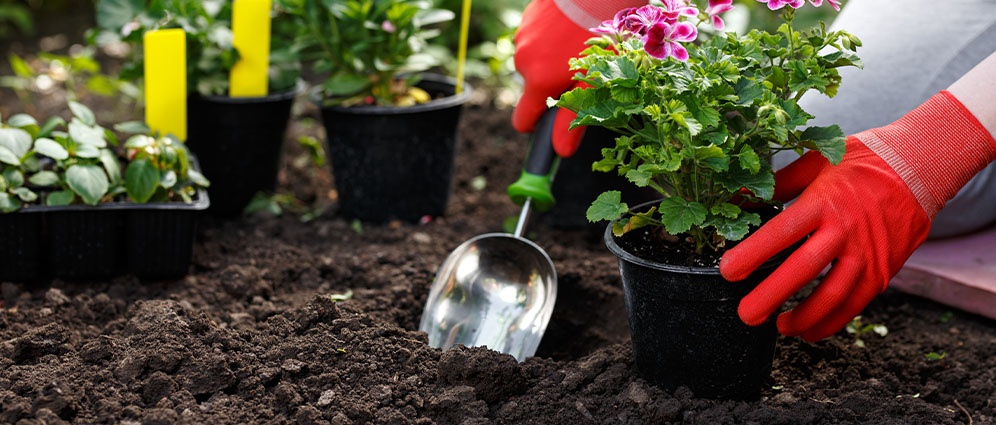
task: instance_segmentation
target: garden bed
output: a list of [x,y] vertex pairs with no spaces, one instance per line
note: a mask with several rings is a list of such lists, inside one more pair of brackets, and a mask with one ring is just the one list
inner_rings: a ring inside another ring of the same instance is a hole
[[[863,335],[864,349],[854,345],[854,337],[843,332],[813,345],[794,338],[779,338],[773,374],[760,400],[741,402],[698,399],[682,388],[670,394],[648,385],[634,375],[616,259],[603,245],[600,232],[554,230],[540,225],[532,226],[534,240],[550,253],[560,277],[557,307],[536,357],[518,365],[511,357],[483,349],[459,349],[443,353],[426,345],[424,335],[415,331],[433,275],[449,251],[471,236],[500,229],[502,221],[518,212],[503,191],[518,176],[526,138],[511,131],[509,112],[471,105],[463,116],[453,196],[446,216],[423,225],[393,224],[362,226],[362,232],[330,211],[306,224],[294,216],[263,216],[202,226],[191,275],[176,282],[142,283],[132,276],[91,283],[54,282],[39,287],[3,283],[0,313],[0,423],[34,423],[298,423],[302,424],[669,423],[995,423],[996,411],[996,323],[891,290],[876,299],[863,314],[863,322],[887,325],[888,336]],[[317,135],[320,125],[295,122],[291,127],[279,184],[306,202],[336,198],[327,169],[292,166],[302,150],[294,141],[301,134]],[[351,299],[334,303],[330,295],[352,292]],[[926,359],[929,352],[945,353],[943,360]],[[479,191],[482,176],[488,187]]]

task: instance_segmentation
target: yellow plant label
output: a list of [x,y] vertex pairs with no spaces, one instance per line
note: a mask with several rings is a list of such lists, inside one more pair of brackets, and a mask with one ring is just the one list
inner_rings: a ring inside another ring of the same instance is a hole
[[143,37],[146,109],[146,121],[151,130],[164,135],[171,134],[184,142],[187,137],[187,92],[186,69],[186,43],[185,32],[181,29],[166,29],[146,32]]
[[270,47],[271,17],[270,19],[271,0],[236,0],[233,4],[233,11],[232,28],[234,36],[233,45],[238,50],[240,58],[230,72],[230,83],[229,96],[234,97],[257,97],[266,96],[268,92],[268,74]]

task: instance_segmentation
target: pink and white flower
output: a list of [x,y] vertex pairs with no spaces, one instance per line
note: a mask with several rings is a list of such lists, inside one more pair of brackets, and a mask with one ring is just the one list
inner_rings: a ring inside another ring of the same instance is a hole
[[[835,10],[839,12],[840,10],[840,0],[826,0]],[[810,3],[817,7],[821,6],[823,2],[823,0],[810,0]]]
[[805,4],[805,0],[756,0],[763,3],[767,3],[768,8],[771,10],[778,10],[782,8],[787,5],[795,9],[797,9]]
[[626,8],[617,12],[612,20],[605,20],[597,27],[588,29],[591,31],[596,33],[614,35],[621,35],[627,31],[626,24],[626,18],[636,10],[636,8]]
[[681,15],[695,17],[700,13],[697,8],[693,6],[690,6],[686,0],[661,0],[663,7],[659,8],[663,14],[665,19],[668,23],[673,24],[677,21]]
[[734,0],[709,0],[707,9],[705,11],[712,23],[713,27],[717,30],[723,30],[725,27],[725,23],[719,15],[734,9],[732,2]]
[[660,8],[651,5],[647,5],[632,10],[624,19],[624,27],[633,34],[645,35],[649,28],[660,22],[665,21],[666,17],[664,11]]
[[649,55],[659,59],[665,59],[668,57],[673,57],[680,61],[687,61],[689,57],[687,50],[679,43],[695,41],[697,35],[697,31],[695,26],[686,22],[682,22],[671,24],[662,21],[651,27],[647,32],[644,49]]

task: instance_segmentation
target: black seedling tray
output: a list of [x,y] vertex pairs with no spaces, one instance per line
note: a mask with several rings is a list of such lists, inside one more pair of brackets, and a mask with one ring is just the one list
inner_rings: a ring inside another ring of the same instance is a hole
[[0,214],[0,281],[38,281],[52,278],[75,279],[105,278],[130,272],[144,279],[168,279],[181,277],[187,274],[191,259],[198,215],[210,205],[207,191],[199,189],[192,204],[180,202],[140,204],[128,202],[101,204],[97,206],[76,205],[55,207],[43,206],[30,206],[13,213]]

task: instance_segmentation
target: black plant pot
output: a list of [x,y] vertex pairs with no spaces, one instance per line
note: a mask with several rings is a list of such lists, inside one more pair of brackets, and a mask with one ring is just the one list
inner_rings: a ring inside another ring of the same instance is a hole
[[426,103],[408,107],[371,106],[359,107],[322,106],[321,111],[327,136],[333,174],[339,197],[339,211],[342,216],[373,222],[396,220],[414,222],[425,216],[439,216],[445,212],[450,192],[457,139],[457,126],[462,107],[469,97],[469,87],[456,96],[453,79],[425,73],[418,86],[434,96],[445,96]]
[[576,153],[570,157],[560,159],[557,172],[551,186],[551,190],[556,202],[552,209],[543,214],[541,221],[552,227],[564,229],[588,229],[594,232],[596,237],[602,229],[602,224],[589,222],[586,217],[586,212],[590,205],[603,191],[617,190],[621,192],[622,201],[632,205],[638,204],[659,198],[660,194],[651,189],[636,187],[624,177],[618,175],[615,171],[605,172],[592,171],[592,164],[602,159],[601,149],[615,146],[615,139],[618,134],[602,127],[588,127]]
[[257,192],[275,190],[285,133],[293,102],[298,90],[263,97],[243,98],[191,95],[188,99],[188,147],[197,154],[205,175],[211,181],[212,201],[209,212],[215,216],[228,217],[239,215]]
[[[33,205],[0,216],[0,281],[43,281],[51,278],[76,279],[91,279],[104,278],[124,273],[131,273],[144,279],[174,279],[186,275],[189,269],[199,215],[211,204],[206,190],[198,190],[192,205],[180,202],[139,204],[128,202],[105,203],[96,206],[80,205],[56,206]],[[194,161],[194,168],[199,169]]]
[[[765,323],[755,327],[746,326],[738,317],[738,303],[779,265],[794,247],[776,255],[743,281],[730,283],[721,276],[718,268],[676,266],[640,258],[623,249],[617,244],[610,224],[605,232],[605,244],[618,258],[637,372],[641,377],[670,391],[682,386],[689,387],[697,397],[745,399],[756,397],[770,374],[777,335],[774,313]],[[642,212],[655,201],[631,208]]]

